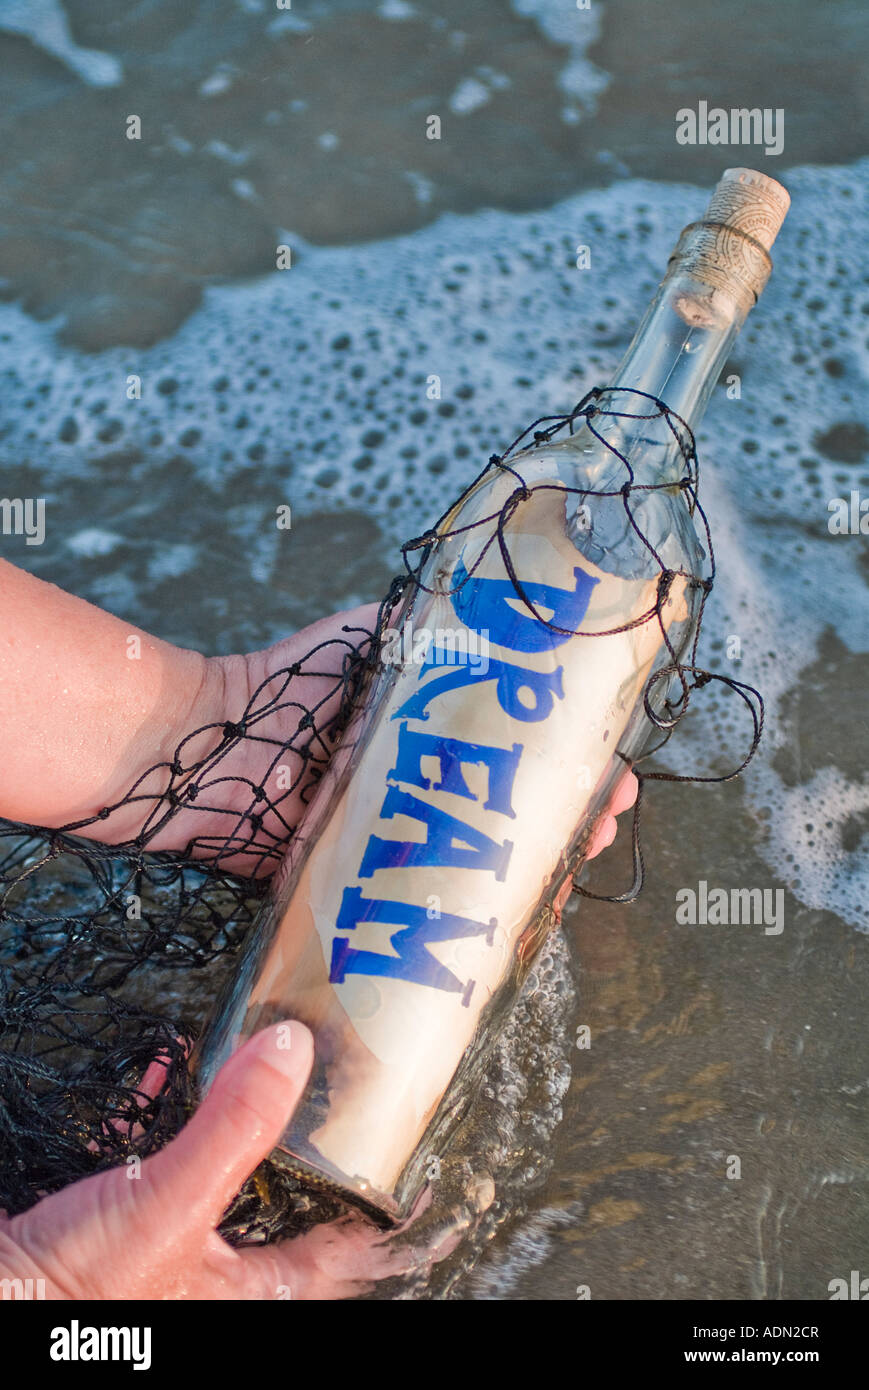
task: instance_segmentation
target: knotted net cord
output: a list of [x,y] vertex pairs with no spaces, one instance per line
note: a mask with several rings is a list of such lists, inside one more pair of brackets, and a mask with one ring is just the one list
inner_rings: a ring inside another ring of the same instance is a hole
[[[406,571],[394,579],[380,605],[373,633],[353,627],[267,678],[234,720],[193,730],[180,742],[171,762],[156,764],[115,804],[58,830],[0,820],[0,1206],[13,1215],[75,1180],[156,1151],[176,1133],[194,1103],[187,1059],[208,1007],[268,893],[268,871],[278,867],[293,828],[284,811],[294,793],[307,805],[380,658],[383,637],[396,606],[425,586],[420,574],[435,541],[488,525],[492,532],[463,582],[471,578],[492,545],[497,545],[517,597],[537,621],[562,636],[604,636],[656,621],[666,657],[647,679],[643,697],[646,716],[662,738],[639,759],[628,761],[640,783],[632,824],[633,885],[620,895],[598,895],[573,878],[576,893],[603,901],[631,902],[642,889],[645,869],[640,833],[644,786],[649,780],[723,782],[738,776],[754,755],[763,729],[763,700],[753,687],[697,665],[701,620],[716,574],[709,523],[699,501],[699,469],[693,436],[687,424],[656,397],[635,391],[645,414],[612,410],[602,389],[594,388],[566,415],[540,417],[487,465],[434,527],[401,547]],[[630,525],[657,567],[657,599],[645,614],[603,634],[564,629],[544,617],[522,585],[510,553],[505,529],[516,508],[542,487],[590,497],[620,497]],[[713,681],[720,681],[743,699],[753,720],[751,745],[738,766],[721,775],[678,774],[641,767],[664,746],[687,711],[692,694]],[[334,1199],[305,1191],[294,1177],[267,1163],[244,1185],[220,1228],[231,1239],[264,1242],[340,1212]],[[527,485],[522,475],[522,448],[545,444],[580,421],[619,460],[626,472],[621,486],[597,491],[551,482]],[[709,574],[669,569],[638,523],[633,503],[636,494],[675,486],[682,490],[706,540]],[[665,421],[684,463],[678,482],[638,483],[629,460],[597,427],[604,417]],[[496,512],[449,531],[443,523],[491,469],[513,476],[517,485]],[[663,608],[676,576],[700,590],[696,629],[685,659],[680,659],[662,618]],[[226,835],[193,837],[183,853],[149,850],[149,844],[180,811],[227,814]],[[89,840],[81,833],[122,806],[136,801],[151,805],[136,839],[115,846]],[[258,781],[220,771],[225,758],[246,739],[266,745],[272,761]],[[328,676],[334,682],[312,709],[293,698],[293,680],[300,675]],[[246,790],[232,813],[209,801],[208,791],[230,780]],[[265,735],[259,725],[283,710],[298,714],[297,728],[283,739]],[[139,1090],[141,1077],[158,1056],[166,1076],[156,1096]],[[298,771],[275,792],[271,774],[291,754]],[[339,674],[318,669],[318,656],[337,645],[341,659]],[[190,748],[206,732],[218,738],[210,752],[195,759]],[[226,866],[241,852],[255,868],[243,878]],[[161,795],[143,788],[155,772],[165,779]],[[680,693],[652,702],[662,681]]]
[[[652,670],[642,695],[647,719],[664,737],[639,758],[623,759],[637,777],[638,789],[632,824],[633,883],[627,891],[613,895],[591,892],[574,876],[573,890],[581,896],[612,903],[627,903],[636,900],[645,881],[645,865],[640,836],[640,821],[645,781],[720,783],[736,779],[754,757],[762,735],[765,705],[759,692],[750,685],[698,666],[697,659],[704,610],[715,581],[716,565],[710,525],[699,499],[699,465],[693,433],[687,423],[656,396],[636,389],[619,387],[617,395],[631,395],[649,404],[644,413],[616,410],[602,404],[612,392],[595,386],[565,415],[541,416],[516,437],[504,453],[491,455],[485,468],[433,528],[401,547],[408,576],[429,593],[436,592],[422,583],[420,573],[435,540],[461,536],[488,525],[495,529],[458,586],[447,592],[456,593],[475,575],[491,546],[497,542],[504,566],[518,598],[538,623],[562,637],[605,638],[651,622],[658,624],[662,643],[671,660]],[[517,508],[536,493],[553,491],[582,498],[621,498],[630,526],[657,566],[657,594],[652,607],[629,622],[609,629],[582,632],[582,628],[565,628],[545,618],[521,584],[509,548],[504,530]],[[725,774],[708,775],[645,771],[643,764],[662,749],[687,711],[692,694],[716,680],[739,695],[749,711],[753,729],[749,749],[738,765]],[[521,473],[521,454],[530,435],[534,446],[545,445],[566,429],[572,435],[578,419],[623,467],[627,477],[618,488],[573,487],[554,481],[528,485]],[[672,490],[675,485],[685,494],[691,515],[699,519],[708,554],[708,575],[701,577],[688,570],[669,568],[638,523],[631,500],[633,495]],[[626,455],[601,433],[594,421],[601,418],[647,421],[663,420],[676,443],[684,466],[680,477],[654,483],[637,483],[634,469]],[[467,525],[446,529],[444,522],[492,469],[513,475],[518,484],[499,509]],[[663,619],[663,610],[676,577],[683,576],[688,587],[700,590],[698,610],[687,661],[679,657]],[[654,708],[652,697],[662,681],[677,682],[681,692],[676,700],[664,696],[661,711]],[[422,554],[415,568],[408,557],[416,551]]]

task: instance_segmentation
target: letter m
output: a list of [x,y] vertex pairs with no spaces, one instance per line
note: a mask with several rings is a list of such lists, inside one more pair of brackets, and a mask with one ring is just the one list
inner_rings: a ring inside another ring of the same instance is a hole
[[431,943],[484,935],[491,945],[496,924],[495,918],[486,924],[446,913],[433,920],[429,918],[427,908],[396,901],[363,898],[361,888],[345,888],[336,924],[337,931],[354,930],[361,921],[400,926],[389,938],[392,954],[354,948],[346,936],[333,940],[330,982],[341,984],[350,973],[399,979],[451,992],[463,992],[466,986],[428,950]]
[[19,535],[23,533],[24,517],[24,507],[21,499],[17,498],[10,499],[6,498],[0,498],[0,515],[2,515],[2,533],[6,535]]
[[757,108],[733,108],[730,113],[730,133],[731,143],[747,144],[752,143],[760,143],[762,138],[762,111]]
[[106,1360],[110,1359],[116,1361],[120,1359],[130,1360],[131,1338],[130,1328],[106,1327],[101,1329],[101,1359]]
[[761,925],[764,919],[763,908],[763,897],[761,889],[732,889],[730,896],[730,918],[731,924],[749,925]]

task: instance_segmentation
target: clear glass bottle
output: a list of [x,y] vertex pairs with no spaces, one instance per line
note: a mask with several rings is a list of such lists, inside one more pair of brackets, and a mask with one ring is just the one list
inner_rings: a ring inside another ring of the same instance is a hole
[[681,658],[693,638],[704,579],[704,550],[695,528],[684,424],[695,427],[743,320],[770,273],[768,252],[790,201],[784,189],[761,174],[727,170],[702,221],[684,230],[664,280],[614,379],[560,440],[544,439],[488,468],[441,523],[394,621],[369,688],[289,849],[272,897],[197,1051],[202,1090],[235,1046],[268,1023],[296,1017],[315,1033],[315,1064],[309,1087],[272,1158],[382,1216],[399,1218],[410,1208],[433,1156],[441,1156],[485,1054],[557,916],[557,897],[581,865],[593,831],[626,767],[657,734],[644,706],[661,711],[671,681],[649,677]]

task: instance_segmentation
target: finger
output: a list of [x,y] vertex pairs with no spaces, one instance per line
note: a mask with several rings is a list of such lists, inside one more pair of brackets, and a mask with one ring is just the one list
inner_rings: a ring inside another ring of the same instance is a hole
[[283,1243],[241,1252],[248,1297],[263,1299],[281,1298],[304,1301],[348,1298],[369,1291],[378,1281],[427,1270],[454,1250],[467,1226],[445,1217],[446,1228],[431,1233],[421,1241],[397,1243],[397,1237],[410,1231],[425,1203],[418,1203],[411,1217],[389,1232],[381,1231],[355,1214],[315,1228],[303,1236]]
[[334,673],[323,671],[324,663],[329,665],[328,654],[332,644],[339,644],[339,655],[361,645],[376,627],[379,605],[372,602],[355,609],[343,610],[315,622],[261,652],[252,655],[260,657],[264,671],[274,672],[298,661],[300,668],[293,689],[298,692],[300,681],[311,684],[327,675],[334,682]]
[[[156,1055],[146,1069],[138,1086],[133,1093],[135,1104],[141,1111],[159,1094],[165,1084],[172,1062],[171,1054],[167,1051],[162,1051]],[[103,1132],[109,1135],[110,1131],[121,1133],[126,1132],[131,1139],[139,1138],[143,1132],[143,1127],[127,1118],[111,1116],[102,1124]],[[100,1145],[94,1140],[90,1140],[86,1146],[92,1151],[99,1151]],[[187,1046],[183,1039],[178,1038],[184,1053],[187,1053]]]
[[621,779],[614,790],[607,813],[599,822],[592,836],[586,858],[590,860],[612,844],[617,834],[617,825],[615,817],[632,807],[637,798],[639,785],[635,773],[628,771]]
[[[317,620],[293,635],[289,640],[303,646],[308,649],[320,642],[349,636],[343,629],[348,628],[351,640],[374,631],[380,605],[375,601],[354,608],[342,610]],[[299,639],[304,639],[302,644]]]
[[225,1063],[197,1112],[175,1140],[143,1165],[142,1178],[148,1178],[147,1189],[159,1204],[162,1223],[173,1209],[190,1219],[215,1224],[246,1178],[274,1148],[302,1094],[311,1069],[314,1043],[308,1030],[297,1022],[274,1025],[256,1035]]
[[244,1267],[244,1282],[248,1299],[332,1300],[355,1296],[367,1291],[379,1280],[407,1273],[418,1266],[418,1256],[412,1248],[393,1244],[395,1232],[381,1232],[369,1222],[354,1215],[315,1228],[303,1236],[278,1244],[238,1252]]
[[[166,1083],[172,1063],[172,1055],[167,1051],[161,1051],[154,1058],[144,1072],[136,1093],[137,1101],[139,1108],[143,1108],[160,1093]],[[177,1038],[182,1048],[182,1056],[186,1056],[188,1049],[183,1039]]]
[[614,792],[609,809],[610,813],[615,816],[620,814],[633,806],[637,798],[639,784],[636,776],[632,771],[628,771],[620,780]]
[[612,844],[617,835],[617,823],[614,816],[607,815],[601,818],[596,827],[591,839],[585,860],[590,860]]
[[428,1227],[421,1218],[434,1212],[431,1190],[426,1187],[406,1219],[386,1233],[355,1215],[313,1229],[302,1237],[280,1244],[242,1252],[249,1298],[287,1298],[304,1301],[353,1297],[369,1290],[379,1281],[404,1275],[428,1275],[433,1265],[447,1258],[478,1223],[495,1198],[495,1186],[489,1174],[480,1174],[469,1182],[463,1200],[437,1214]]

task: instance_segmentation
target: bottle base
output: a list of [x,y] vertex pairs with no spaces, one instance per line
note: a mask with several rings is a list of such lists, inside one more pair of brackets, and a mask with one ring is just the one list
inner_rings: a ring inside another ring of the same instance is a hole
[[394,1199],[390,1195],[371,1189],[366,1190],[361,1183],[357,1186],[349,1185],[346,1179],[332,1179],[295,1153],[277,1146],[269,1156],[269,1161],[297,1180],[306,1187],[321,1195],[331,1197],[360,1212],[381,1229],[386,1230],[396,1227],[403,1218],[403,1213]]

